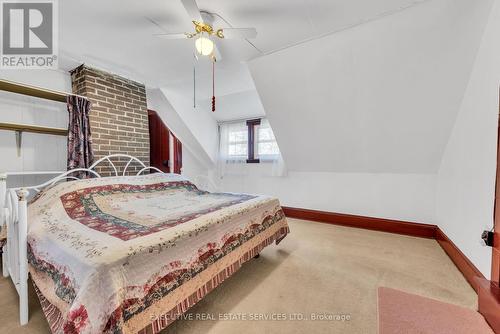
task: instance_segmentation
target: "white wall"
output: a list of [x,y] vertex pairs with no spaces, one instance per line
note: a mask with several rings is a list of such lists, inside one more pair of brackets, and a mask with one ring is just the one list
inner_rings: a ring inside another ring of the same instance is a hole
[[243,165],[242,170],[243,175],[226,175],[220,181],[221,189],[225,191],[267,194],[278,197],[283,205],[295,207],[392,219],[417,222],[434,223],[435,175],[429,174],[405,174],[398,175],[390,174],[307,172],[290,172],[284,177],[275,177],[271,176],[269,163]]
[[203,167],[192,153],[192,152],[183,148],[182,164],[183,166],[181,171],[183,175],[184,175],[190,179],[194,179],[199,176],[208,176],[208,169]]
[[[214,118],[216,118],[218,122],[225,121],[229,121],[247,118],[247,119],[261,117],[265,116],[265,112],[256,89],[253,89],[216,97],[216,111],[212,114]],[[210,99],[206,99],[199,102],[197,104],[210,106],[211,102]]]
[[161,91],[172,106],[177,114],[181,119],[183,123],[187,126],[192,134],[204,150],[213,163],[216,159],[218,141],[217,136],[217,123],[206,106],[198,105],[194,109],[192,97],[186,96],[185,92],[179,87],[169,87],[167,88],[162,88]]
[[487,226],[491,227],[493,222],[494,193],[496,162],[497,132],[499,107],[500,67],[500,1],[495,0],[476,60],[474,68],[451,135],[444,154],[438,176],[436,216],[438,224],[451,239],[482,272],[486,277],[490,277],[491,261],[491,248],[479,246],[479,238],[481,233]]
[[293,171],[285,178],[270,177],[266,166],[244,166],[242,175],[227,175],[221,182],[223,190],[267,193],[279,197],[284,205],[437,224],[481,271],[486,277],[490,277],[491,249],[480,246],[479,239],[482,230],[492,225],[493,216],[500,78],[500,45],[498,41],[500,29],[500,1],[435,0],[396,15],[313,42],[257,59],[250,64],[257,88],[287,163]]
[[[162,120],[181,142],[183,146],[183,163],[182,174],[187,176],[191,180],[196,182],[199,176],[200,178],[208,177],[211,183],[213,183],[213,176],[211,172],[215,167],[213,160],[215,157],[210,157],[205,148],[199,140],[200,137],[195,136],[191,127],[189,127],[184,118],[179,114],[178,110],[173,107],[163,90],[159,89],[148,88],[146,92],[148,109],[156,111]],[[212,141],[218,141],[216,127],[212,128],[211,123],[207,123],[207,128],[203,131],[212,131],[207,138]],[[210,143],[211,146],[216,145],[216,143]]]
[[244,176],[228,175],[220,182],[223,190],[267,193],[278,196],[285,205],[338,212],[435,224],[436,174],[474,63],[491,2],[435,0],[353,28],[255,59],[248,66],[290,172],[286,178],[266,176],[265,166],[245,166]]
[[500,30],[500,1],[436,0],[372,23],[255,60],[249,66],[288,166],[301,172],[291,172],[287,178],[256,177],[260,172],[250,171],[244,177],[228,176],[221,182],[226,189],[265,192],[279,196],[286,205],[438,224],[444,231],[486,276],[490,276],[491,250],[480,246],[479,239],[481,231],[492,224],[493,214],[500,73],[498,34]]
[[[214,164],[213,159],[204,148],[202,144],[194,134],[191,129],[184,121],[177,111],[172,105],[161,89],[155,88],[147,88],[146,92],[148,109],[156,111],[161,119],[182,143],[184,148],[188,149],[197,158],[198,162],[206,168],[213,168]],[[216,139],[217,132],[214,128],[214,133],[212,134]]]
[[[23,133],[21,156],[17,156],[15,133],[11,131],[0,130],[0,171],[6,172],[11,171],[66,171],[66,160],[67,154],[66,137],[40,134]],[[67,128],[68,117],[65,103],[51,101],[0,91],[0,122],[20,123],[53,127]],[[61,71],[43,70],[5,70],[0,72],[0,76],[5,79],[51,89],[71,92],[71,79],[69,73]],[[35,178],[11,178],[10,186],[33,182]],[[44,178],[38,177],[35,182]]]

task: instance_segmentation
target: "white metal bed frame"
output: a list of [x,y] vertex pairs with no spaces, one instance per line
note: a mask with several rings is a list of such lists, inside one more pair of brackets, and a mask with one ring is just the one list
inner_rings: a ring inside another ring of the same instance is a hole
[[[30,192],[38,193],[46,187],[51,186],[60,181],[75,180],[79,179],[74,173],[82,174],[85,172],[94,177],[101,178],[101,175],[95,171],[95,167],[106,161],[110,164],[114,172],[115,176],[125,176],[128,169],[133,162],[138,163],[141,168],[135,175],[139,175],[148,170],[153,170],[162,173],[162,171],[155,167],[148,167],[141,161],[133,156],[122,154],[112,154],[99,159],[88,168],[77,168],[63,173],[42,184],[33,186],[13,188],[7,189],[6,185],[8,173],[0,174],[0,206],[5,206],[0,212],[0,220],[2,228],[7,228],[7,241],[3,248],[2,262],[3,268],[3,277],[11,277],[19,296],[20,318],[21,325],[28,324],[28,270],[27,247],[27,230],[28,226],[27,205],[27,200]],[[123,159],[129,159],[124,168],[120,175],[116,166],[112,161],[113,158]],[[10,175],[16,175],[19,173],[13,173]]]

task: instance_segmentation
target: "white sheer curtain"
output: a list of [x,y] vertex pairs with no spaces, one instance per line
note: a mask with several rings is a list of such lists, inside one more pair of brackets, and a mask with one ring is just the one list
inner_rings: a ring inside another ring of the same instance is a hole
[[287,169],[281,154],[271,127],[267,119],[261,119],[261,124],[255,128],[255,157],[260,160],[261,164],[255,164],[247,165],[246,161],[248,157],[248,127],[245,121],[226,123],[219,124],[219,143],[218,166],[218,175],[221,179],[226,175],[231,175],[242,176],[249,175],[250,170],[252,174],[257,173],[264,176],[269,176],[282,177],[287,176]]
[[268,120],[263,118],[260,125],[257,130],[256,139],[257,137],[256,149],[257,155],[261,162],[265,163],[268,162],[272,163],[271,174],[272,176],[281,177],[287,176],[287,169],[285,163],[281,154],[275,137],[272,129]]
[[218,174],[221,179],[226,175],[245,175],[246,173],[245,165],[248,153],[248,130],[246,122],[235,122],[233,123],[225,123],[219,124],[219,144],[218,167]]

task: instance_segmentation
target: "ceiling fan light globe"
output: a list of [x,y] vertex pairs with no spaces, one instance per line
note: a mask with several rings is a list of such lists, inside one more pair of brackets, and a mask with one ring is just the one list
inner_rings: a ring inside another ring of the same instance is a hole
[[214,49],[214,43],[209,38],[203,37],[199,37],[195,42],[195,46],[198,53],[202,55],[207,56],[213,53]]

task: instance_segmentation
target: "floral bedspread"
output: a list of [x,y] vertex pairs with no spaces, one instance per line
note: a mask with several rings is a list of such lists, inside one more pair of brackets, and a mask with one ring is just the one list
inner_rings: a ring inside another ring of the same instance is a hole
[[52,331],[56,333],[115,333],[136,332],[144,327],[145,320],[139,323],[128,321],[159,304],[161,300],[221,259],[226,257],[248,241],[261,238],[260,244],[265,246],[272,240],[278,242],[288,233],[288,227],[278,200],[271,197],[229,193],[211,193],[202,191],[180,175],[170,174],[153,174],[144,176],[114,177],[76,181],[59,184],[45,191],[30,204],[28,210],[29,220],[28,235],[30,272]]

